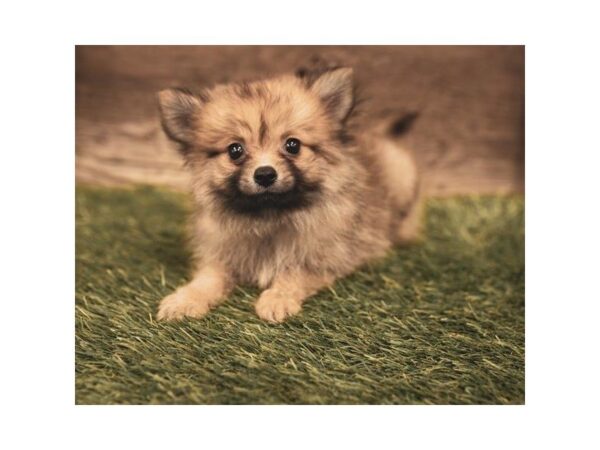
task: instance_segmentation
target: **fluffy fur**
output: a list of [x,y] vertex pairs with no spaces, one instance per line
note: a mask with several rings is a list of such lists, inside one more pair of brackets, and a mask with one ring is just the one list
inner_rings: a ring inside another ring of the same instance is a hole
[[[299,312],[305,299],[370,260],[381,257],[395,243],[415,239],[419,230],[418,181],[416,167],[408,152],[401,148],[391,134],[398,126],[381,131],[375,130],[352,137],[346,125],[354,103],[352,69],[340,68],[309,76],[288,75],[250,83],[218,85],[199,94],[177,89],[161,91],[159,99],[163,127],[170,138],[177,142],[192,176],[196,212],[194,220],[196,267],[192,281],[161,301],[158,319],[169,320],[202,316],[224,299],[236,283],[253,284],[264,289],[256,304],[256,312],[264,321],[279,322]],[[255,169],[270,165],[277,173],[276,183],[265,188],[254,181]],[[245,151],[237,160],[229,156],[228,145],[239,142]],[[291,138],[299,140],[302,146],[297,154],[286,152],[286,141]]]

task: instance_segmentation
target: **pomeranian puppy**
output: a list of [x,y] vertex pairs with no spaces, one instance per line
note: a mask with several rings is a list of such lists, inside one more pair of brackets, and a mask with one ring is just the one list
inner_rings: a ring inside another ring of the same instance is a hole
[[408,152],[397,144],[393,132],[403,128],[402,122],[385,130],[375,129],[353,136],[346,123],[354,104],[353,72],[351,68],[336,68],[319,73],[283,76],[255,82],[219,85],[197,94],[181,89],[168,89],[158,93],[162,124],[167,135],[176,142],[190,172],[196,212],[193,223],[195,268],[192,280],[161,301],[157,317],[162,320],[202,317],[224,300],[237,283],[252,284],[264,289],[255,303],[256,314],[264,321],[279,322],[298,313],[306,299],[368,261],[382,257],[393,244],[416,239],[419,228],[419,197],[416,165]]

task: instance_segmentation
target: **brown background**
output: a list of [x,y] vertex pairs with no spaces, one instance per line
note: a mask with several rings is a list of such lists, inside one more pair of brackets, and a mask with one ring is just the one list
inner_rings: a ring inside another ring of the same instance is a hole
[[158,90],[173,86],[196,88],[220,82],[252,79],[324,64],[354,66],[361,99],[361,117],[366,121],[392,112],[419,111],[420,117],[405,142],[413,149],[423,173],[425,189],[429,194],[524,192],[524,47],[520,46],[122,46],[77,46],[76,51],[76,174],[78,182],[111,185],[138,183],[166,185],[180,189],[187,189],[187,176],[178,155],[160,131],[155,95]]

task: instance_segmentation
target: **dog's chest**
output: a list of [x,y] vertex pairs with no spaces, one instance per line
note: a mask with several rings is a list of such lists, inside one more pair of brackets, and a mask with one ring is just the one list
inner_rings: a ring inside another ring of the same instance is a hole
[[228,256],[231,266],[235,268],[238,277],[248,283],[255,284],[261,287],[265,287],[269,285],[277,274],[289,270],[295,269],[302,265],[307,255],[306,248],[302,244],[302,237],[297,233],[284,229],[282,230],[274,230],[264,234],[250,234],[242,236],[238,236],[230,250]]

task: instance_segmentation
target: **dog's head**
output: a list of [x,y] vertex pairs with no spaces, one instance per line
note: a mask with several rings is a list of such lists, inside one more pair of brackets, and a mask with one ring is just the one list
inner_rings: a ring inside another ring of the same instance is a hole
[[249,83],[218,85],[197,95],[183,89],[168,89],[158,93],[163,128],[169,137],[180,144],[180,150],[191,169],[194,183],[202,188],[195,190],[232,212],[250,215],[259,215],[267,211],[285,211],[308,207],[318,200],[330,177],[335,177],[336,166],[343,157],[343,125],[353,106],[352,69],[338,68],[317,75],[303,76],[287,75],[277,78]]

